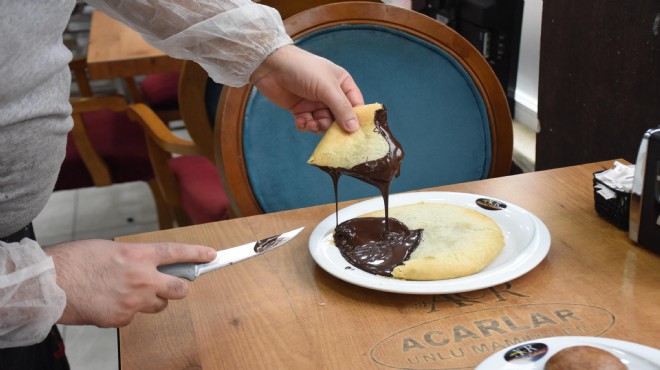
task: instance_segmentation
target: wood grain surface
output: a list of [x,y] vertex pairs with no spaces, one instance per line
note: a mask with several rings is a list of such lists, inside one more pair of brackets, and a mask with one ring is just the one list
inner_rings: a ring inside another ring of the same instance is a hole
[[497,198],[520,206],[538,216],[550,230],[552,242],[549,254],[538,266],[518,279],[483,290],[443,295],[412,295],[388,293],[358,287],[335,278],[316,265],[309,252],[308,241],[311,232],[321,220],[334,212],[334,204],[124,237],[116,240],[136,242],[173,241],[208,245],[218,249],[227,248],[302,226],[307,227],[300,236],[275,251],[203,276],[192,283],[189,297],[180,301],[172,301],[166,310],[157,315],[138,314],[132,323],[119,330],[120,361],[122,369],[376,369],[395,368],[418,369],[471,369],[493,353],[515,343],[549,336],[576,335],[614,338],[656,347],[660,347],[660,289],[660,257],[635,245],[626,234],[596,214],[593,201],[592,173],[612,166],[613,161],[588,164],[442,187],[431,190],[473,193]]
[[92,15],[90,26],[90,37],[87,54],[87,61],[90,74],[93,79],[109,79],[119,77],[130,77],[155,73],[160,73],[177,71],[181,68],[183,61],[168,56],[158,49],[150,45],[143,40],[140,34],[122,23],[99,11],[95,11]]

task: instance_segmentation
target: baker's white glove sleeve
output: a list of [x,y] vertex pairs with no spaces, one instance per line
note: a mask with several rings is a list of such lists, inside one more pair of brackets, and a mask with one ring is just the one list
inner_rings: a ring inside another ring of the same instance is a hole
[[186,1],[166,0],[159,1],[137,0],[88,0],[90,5],[120,20],[139,32],[146,41],[173,57],[195,61],[203,67],[215,82],[230,86],[242,86],[248,83],[250,76],[266,57],[279,48],[292,43],[291,38],[287,35],[278,11],[272,8],[255,3],[249,0],[190,0]]
[[52,258],[46,255],[38,243],[25,237],[19,243],[8,243],[0,242],[0,348],[16,347],[35,344],[44,340],[50,331],[52,326],[62,315],[66,302],[65,292],[57,285],[54,262]]

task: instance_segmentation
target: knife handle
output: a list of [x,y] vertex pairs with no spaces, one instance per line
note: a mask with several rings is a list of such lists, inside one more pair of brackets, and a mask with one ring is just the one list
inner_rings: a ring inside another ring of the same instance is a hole
[[174,263],[176,264],[161,265],[157,267],[157,270],[163,273],[186,279],[190,281],[194,281],[197,276],[197,263]]

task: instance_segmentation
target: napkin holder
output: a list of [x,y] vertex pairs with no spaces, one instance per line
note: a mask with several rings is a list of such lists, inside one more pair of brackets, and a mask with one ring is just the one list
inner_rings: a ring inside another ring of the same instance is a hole
[[631,196],[629,227],[629,237],[641,246],[654,252],[660,254],[660,127],[653,129],[649,129],[644,135],[639,150],[635,170],[635,174]]

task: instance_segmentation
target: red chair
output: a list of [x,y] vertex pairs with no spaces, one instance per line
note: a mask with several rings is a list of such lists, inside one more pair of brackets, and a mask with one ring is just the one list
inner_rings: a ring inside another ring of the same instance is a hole
[[181,119],[179,108],[178,90],[180,74],[177,70],[176,72],[148,75],[140,82],[139,86],[145,103],[155,111],[163,121],[167,122]]
[[80,91],[81,97],[72,99],[74,127],[68,135],[66,155],[60,170],[54,190],[64,190],[106,185],[137,181],[144,181],[148,183],[153,194],[158,214],[159,224],[162,229],[172,227],[172,218],[155,180],[148,154],[144,133],[141,127],[129,119],[126,113],[127,103],[123,96],[94,96],[87,75],[86,63],[84,59],[71,61],[70,66]]
[[202,68],[193,62],[185,62],[181,72],[179,91],[179,105],[182,118],[192,141],[182,139],[173,134],[157,113],[149,105],[142,103],[131,104],[128,109],[129,116],[135,121],[140,123],[146,132],[152,167],[166,203],[172,211],[176,221],[179,226],[217,221],[229,218],[229,202],[214,162],[211,122],[214,122],[215,111],[222,86],[213,82]]
[[145,75],[138,83],[134,77],[124,77],[123,79],[129,95],[133,103],[143,103],[149,106],[153,111],[157,113],[161,120],[167,123],[172,121],[181,119],[181,115],[179,109],[178,94],[178,90],[180,74],[178,70],[174,72]]

